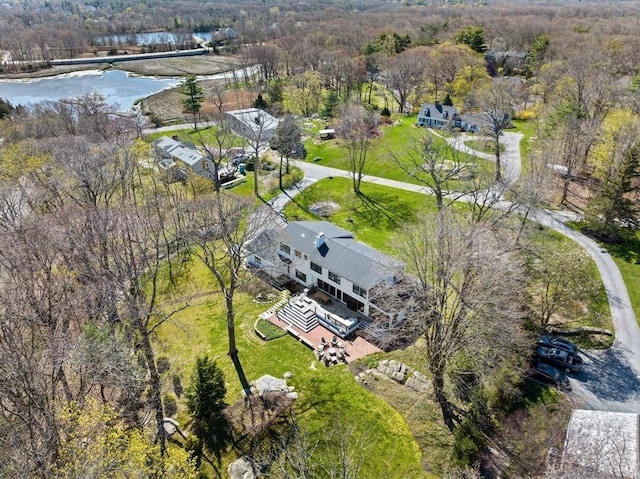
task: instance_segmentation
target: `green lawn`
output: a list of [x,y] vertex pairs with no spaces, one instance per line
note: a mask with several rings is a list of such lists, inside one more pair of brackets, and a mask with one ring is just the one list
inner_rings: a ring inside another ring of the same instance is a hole
[[529,171],[529,155],[531,150],[532,144],[536,141],[538,133],[538,123],[534,120],[511,120],[516,132],[522,133],[523,137],[520,142],[520,150],[522,161],[522,168],[523,172]]
[[[257,315],[270,306],[254,303],[250,293],[241,293],[236,296],[236,320],[237,342],[244,374],[250,382],[265,374],[281,377],[287,371],[294,375],[288,382],[296,388],[300,398],[295,405],[299,422],[319,434],[332,426],[332,421],[339,417],[368,436],[368,458],[365,462],[361,477],[410,478],[428,477],[422,471],[420,450],[404,418],[387,403],[358,384],[345,365],[328,368],[316,360],[313,351],[289,336],[266,342],[258,338],[253,329]],[[169,359],[171,367],[164,377],[167,391],[171,391],[171,377],[175,374],[181,376],[183,385],[187,386],[196,357],[205,353],[216,359],[225,374],[228,391],[227,402],[232,403],[241,398],[241,388],[237,372],[226,354],[227,342],[225,317],[220,294],[204,294],[191,301],[191,306],[175,315],[170,322],[164,324],[158,329],[155,344],[156,350]],[[193,260],[180,288],[187,288],[208,278],[208,274],[201,264]],[[189,423],[184,404],[180,399],[178,419],[181,424]],[[226,464],[235,458],[232,450],[223,455],[222,466],[226,469]]]
[[[477,151],[489,154],[495,154],[495,141],[490,139],[484,139],[474,139],[465,141],[464,144],[469,147]],[[500,152],[504,152],[505,148],[503,144],[500,142],[499,147]]]
[[[371,175],[411,183],[418,184],[419,182],[406,173],[394,159],[395,155],[401,162],[407,161],[406,152],[415,147],[418,141],[429,134],[429,130],[415,126],[417,116],[393,115],[394,124],[380,126],[382,134],[380,138],[374,140],[374,144],[370,151],[368,164],[365,173]],[[313,161],[319,157],[318,164],[345,170],[349,169],[347,152],[341,139],[323,140],[318,140],[316,133],[325,123],[307,121],[305,130],[311,137],[305,141],[307,152],[307,161]],[[469,156],[462,155],[463,161],[475,162],[479,167],[490,171],[492,167],[491,162]],[[438,145],[446,140],[436,136],[431,136]]]
[[640,232],[636,232],[635,237],[629,239],[622,244],[617,245],[611,244],[605,244],[604,247],[609,251],[619,268],[625,282],[636,318],[640,325]]
[[[364,197],[356,197],[353,193],[350,179],[334,177],[317,182],[297,196],[285,209],[284,213],[288,220],[320,220],[325,219],[348,230],[354,231],[359,240],[383,251],[393,252],[392,238],[399,226],[415,221],[420,212],[436,211],[435,200],[432,196],[414,193],[383,186],[365,183],[360,186]],[[309,210],[315,205],[322,202],[332,202],[339,206],[334,212],[324,218],[316,215]]]

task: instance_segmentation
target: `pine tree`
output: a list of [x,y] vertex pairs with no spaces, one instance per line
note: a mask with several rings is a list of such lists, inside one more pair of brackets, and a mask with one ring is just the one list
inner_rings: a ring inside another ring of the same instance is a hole
[[222,411],[226,406],[224,400],[226,389],[224,375],[216,362],[206,355],[196,359],[196,364],[191,378],[191,382],[185,392],[188,410],[192,417],[192,428],[199,441],[212,450],[220,448],[224,443],[228,435],[228,425]]
[[195,75],[189,73],[185,78],[185,79],[179,90],[186,97],[181,100],[185,110],[193,115],[194,129],[197,129],[197,122],[204,98],[204,94],[202,88],[197,83]]

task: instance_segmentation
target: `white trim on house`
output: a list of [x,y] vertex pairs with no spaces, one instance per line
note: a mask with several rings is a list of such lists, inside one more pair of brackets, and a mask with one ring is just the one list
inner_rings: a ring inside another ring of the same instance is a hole
[[[296,221],[289,223],[281,229],[266,230],[260,239],[248,248],[252,251],[260,251],[259,264],[256,260],[256,253],[249,253],[247,261],[250,265],[263,269],[275,278],[285,275],[307,288],[315,287],[323,291],[352,310],[369,316],[371,304],[370,291],[382,282],[392,282],[396,273],[404,267],[401,262],[362,243],[356,241],[352,233],[325,221]],[[265,251],[265,244],[271,244],[270,254]]]

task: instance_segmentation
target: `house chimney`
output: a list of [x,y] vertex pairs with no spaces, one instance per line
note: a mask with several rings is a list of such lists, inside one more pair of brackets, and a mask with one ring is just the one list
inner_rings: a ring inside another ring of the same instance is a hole
[[318,249],[323,245],[325,244],[325,236],[323,232],[320,232],[315,238],[314,242],[314,246]]

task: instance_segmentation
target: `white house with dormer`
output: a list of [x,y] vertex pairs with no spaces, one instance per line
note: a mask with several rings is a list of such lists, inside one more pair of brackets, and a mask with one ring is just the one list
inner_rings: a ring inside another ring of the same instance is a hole
[[344,304],[349,309],[370,317],[375,310],[385,315],[388,314],[372,301],[372,290],[382,283],[392,283],[396,275],[405,266],[401,262],[356,240],[352,233],[327,221],[292,221],[282,227],[276,227],[264,231],[262,235],[253,242],[247,261],[249,265],[263,270],[274,278],[285,276],[295,281],[303,288],[316,288],[332,300]]

